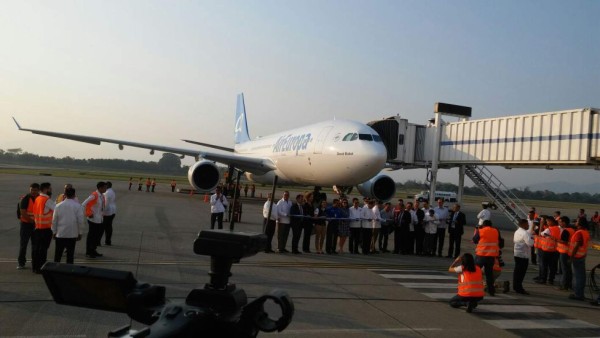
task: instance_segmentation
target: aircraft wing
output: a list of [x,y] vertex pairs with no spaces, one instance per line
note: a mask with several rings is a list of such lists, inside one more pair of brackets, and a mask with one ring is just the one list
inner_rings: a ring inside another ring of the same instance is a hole
[[13,116],[13,119],[20,131],[28,131],[35,134],[66,139],[93,144],[100,145],[102,142],[116,144],[122,149],[127,146],[151,150],[151,154],[155,151],[159,151],[177,154],[187,156],[191,156],[197,159],[202,158],[228,165],[231,165],[241,170],[259,174],[263,174],[274,169],[275,166],[270,159],[257,158],[242,156],[234,154],[224,154],[205,152],[190,149],[170,147],[158,145],[134,142],[129,141],[82,135],[63,133],[41,130],[22,128]]

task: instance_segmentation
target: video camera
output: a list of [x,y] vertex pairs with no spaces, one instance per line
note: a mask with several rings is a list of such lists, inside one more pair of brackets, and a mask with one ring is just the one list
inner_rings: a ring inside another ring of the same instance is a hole
[[[109,311],[125,313],[134,320],[150,326],[138,331],[132,330],[129,325],[109,333],[109,337],[256,337],[259,331],[270,332],[284,330],[292,320],[294,309],[293,302],[286,292],[281,290],[274,290],[248,303],[246,294],[243,289],[236,289],[235,284],[228,284],[232,264],[239,262],[241,258],[252,256],[266,247],[266,236],[262,234],[235,232],[220,230],[206,230],[200,232],[194,243],[194,253],[211,256],[210,282],[206,284],[203,289],[194,289],[188,295],[184,303],[171,303],[165,296],[165,287],[138,282],[130,272],[48,262],[41,269],[44,279],[56,303]],[[277,320],[271,319],[263,306],[268,302],[278,304],[281,315]]]

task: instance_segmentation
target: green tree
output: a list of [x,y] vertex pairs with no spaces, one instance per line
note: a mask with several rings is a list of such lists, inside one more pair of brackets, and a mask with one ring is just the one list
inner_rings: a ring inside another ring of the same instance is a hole
[[170,153],[163,153],[162,157],[158,162],[158,169],[162,171],[169,172],[173,171],[175,172],[181,170],[181,160],[177,155]]

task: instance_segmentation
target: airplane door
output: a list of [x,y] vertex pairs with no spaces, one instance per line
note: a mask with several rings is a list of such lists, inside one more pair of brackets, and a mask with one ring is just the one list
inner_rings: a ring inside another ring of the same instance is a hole
[[322,152],[324,145],[326,139],[333,126],[328,126],[324,128],[323,128],[319,134],[315,143],[314,150],[314,154],[322,154]]

